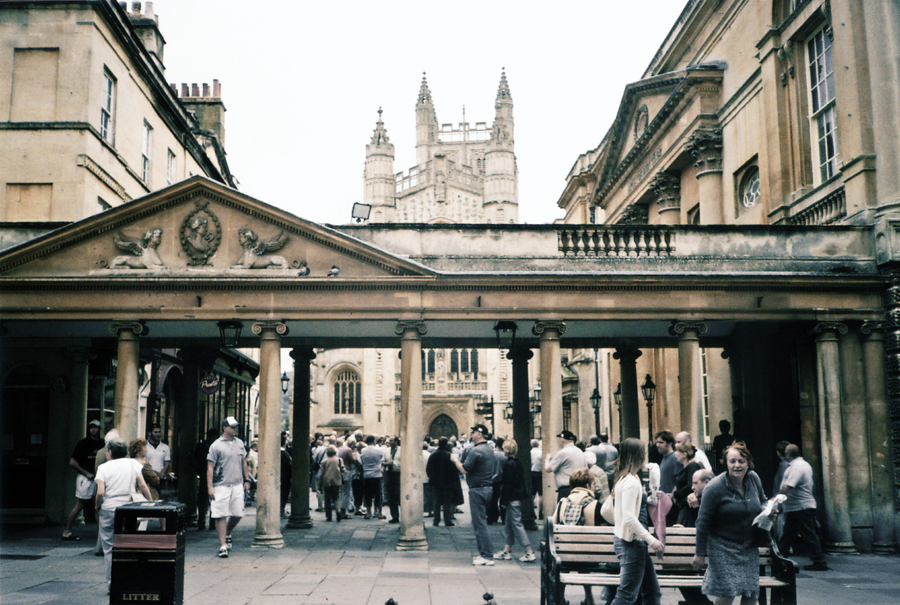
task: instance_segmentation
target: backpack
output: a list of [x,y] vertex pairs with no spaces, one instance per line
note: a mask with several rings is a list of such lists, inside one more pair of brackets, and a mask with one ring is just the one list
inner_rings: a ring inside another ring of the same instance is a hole
[[582,526],[585,525],[585,521],[584,508],[596,500],[592,497],[588,496],[583,499],[580,504],[575,504],[567,497],[561,498],[554,515],[554,522],[558,524]]

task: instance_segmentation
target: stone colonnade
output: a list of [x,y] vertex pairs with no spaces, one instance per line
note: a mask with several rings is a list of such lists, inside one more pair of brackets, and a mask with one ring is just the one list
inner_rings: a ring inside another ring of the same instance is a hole
[[[853,336],[845,324],[825,321],[815,326],[817,400],[823,488],[827,523],[826,549],[832,552],[856,552],[853,529],[871,527],[876,552],[890,552],[894,547],[892,480],[889,470],[889,416],[886,405],[883,322],[865,322]],[[421,321],[400,321],[395,329],[401,340],[401,518],[398,550],[427,550],[423,521],[423,492],[424,467],[418,446],[422,441],[421,338],[428,330]],[[280,520],[280,343],[288,328],[282,322],[258,322],[251,328],[260,338],[260,416],[257,533],[253,547],[283,548]],[[560,339],[567,329],[562,321],[539,321],[531,330],[540,340],[541,413],[545,455],[553,455],[559,448],[556,437],[562,430],[562,387],[560,371]],[[124,440],[137,436],[137,379],[142,323],[118,322],[109,327],[118,337],[118,364],[115,408],[117,427]],[[678,338],[681,422],[696,436],[702,433],[701,377],[698,366],[700,336],[707,331],[703,323],[673,323],[671,334]],[[634,348],[620,348],[613,355],[621,363],[623,438],[639,436],[636,361],[642,352]],[[295,437],[303,444],[309,435],[309,361],[316,357],[310,348],[297,348],[290,353],[295,362],[294,399]],[[307,457],[299,455],[292,482],[292,514],[287,528],[309,528],[312,524],[309,515],[309,473]],[[518,396],[513,434],[523,438],[519,448],[526,451],[528,417]],[[556,492],[552,473],[544,473],[544,489],[547,496]],[[544,516],[552,515],[556,499],[549,497],[543,499]],[[521,358],[518,374],[527,368],[527,358]],[[860,359],[860,368],[853,367],[853,359]]]

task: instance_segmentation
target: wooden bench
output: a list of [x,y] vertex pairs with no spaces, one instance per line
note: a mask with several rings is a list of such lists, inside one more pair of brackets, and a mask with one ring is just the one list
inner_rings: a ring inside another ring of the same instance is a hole
[[[613,541],[614,535],[612,526],[577,526],[555,525],[548,521],[545,525],[545,538],[541,545],[541,605],[566,605],[565,586],[619,586],[618,560],[614,552]],[[661,588],[701,587],[703,576],[692,569],[691,563],[695,550],[696,536],[694,528],[667,528],[665,557],[662,561],[654,560]],[[774,547],[760,548],[760,604],[767,604],[767,588],[772,605],[795,605],[797,564],[781,556]],[[599,604],[599,595],[594,596]]]

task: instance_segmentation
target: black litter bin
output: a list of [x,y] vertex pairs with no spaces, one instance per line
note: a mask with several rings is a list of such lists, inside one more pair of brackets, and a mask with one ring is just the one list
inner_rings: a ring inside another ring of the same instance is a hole
[[115,510],[111,574],[110,605],[130,605],[150,602],[165,605],[182,605],[184,587],[185,535],[185,506],[178,502],[142,502],[121,506]]

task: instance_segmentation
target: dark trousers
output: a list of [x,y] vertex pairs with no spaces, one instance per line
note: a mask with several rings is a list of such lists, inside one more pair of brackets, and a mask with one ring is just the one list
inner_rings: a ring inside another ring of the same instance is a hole
[[816,530],[815,509],[803,509],[803,510],[783,513],[785,519],[781,539],[777,544],[783,556],[787,556],[797,539],[807,544],[809,548],[809,555],[815,563],[824,563],[825,559]]
[[[207,514],[209,510],[209,498],[206,477],[204,476],[199,483],[197,495],[197,507],[198,519],[197,526],[201,529],[205,527]],[[213,527],[215,522],[210,518],[209,526]]]
[[359,511],[362,507],[363,503],[364,489],[364,480],[360,478],[358,479],[352,479],[352,490],[355,510]]
[[[325,513],[327,521],[332,521],[332,510],[339,510],[340,494],[340,485],[336,486],[327,486],[323,488],[324,495]],[[338,514],[338,520],[340,520],[340,515]]]
[[441,510],[443,509],[445,525],[453,524],[454,520],[454,506],[452,502],[453,491],[451,487],[442,489],[434,485],[432,494],[433,510],[433,525],[439,525],[441,518]]
[[566,497],[571,493],[572,487],[568,486],[563,486],[557,487],[557,499],[558,503],[562,498]]
[[494,483],[492,486],[492,491],[490,504],[487,511],[487,522],[489,526],[495,523],[499,520],[502,521],[503,517],[502,513],[499,507],[499,502],[502,489],[502,483]]
[[376,509],[380,510],[382,504],[381,495],[381,477],[375,478],[367,478],[363,479],[364,506],[368,514],[376,514]]
[[385,480],[385,490],[392,520],[399,521],[400,487],[400,473],[389,471],[384,474]]

